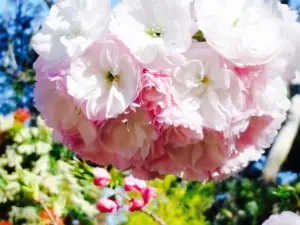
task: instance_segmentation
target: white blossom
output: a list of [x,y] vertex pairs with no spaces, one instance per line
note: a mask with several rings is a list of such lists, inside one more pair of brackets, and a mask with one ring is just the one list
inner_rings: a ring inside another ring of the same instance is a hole
[[282,14],[279,9],[277,1],[271,0],[254,0],[250,1],[246,0],[195,0],[195,7],[198,27],[203,33],[208,43],[217,51],[225,57],[240,66],[249,65],[254,65],[267,63],[276,57],[286,46],[289,40],[289,33],[284,22]]
[[111,31],[122,41],[128,46],[131,52],[144,64],[149,64],[154,61],[156,57],[172,56],[184,52],[189,48],[192,38],[191,28],[190,3],[186,0],[174,0],[170,2],[169,0],[123,0],[114,10],[110,27]]
[[83,52],[86,47],[106,33],[107,31],[110,18],[110,0],[63,0],[65,1],[60,1],[53,5],[50,11],[48,18],[46,19],[40,32],[35,35],[32,40],[33,47],[37,53],[45,59],[50,61],[54,64],[66,57],[75,57],[82,52]]

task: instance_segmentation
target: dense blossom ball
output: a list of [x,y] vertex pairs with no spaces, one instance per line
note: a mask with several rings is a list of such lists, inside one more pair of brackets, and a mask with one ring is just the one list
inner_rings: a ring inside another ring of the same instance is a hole
[[[275,1],[218,0],[213,4],[208,0],[197,0],[193,1],[177,0],[171,3],[167,0],[124,0],[112,10],[108,9],[111,1],[83,0],[63,0],[54,5],[40,32],[33,39],[33,45],[39,57],[34,66],[36,73],[36,84],[34,93],[36,106],[48,125],[52,127],[55,140],[65,144],[82,158],[101,165],[112,165],[121,170],[131,170],[134,176],[141,179],[161,178],[169,174],[173,174],[187,180],[207,181],[224,179],[246,167],[253,160],[258,160],[263,153],[273,142],[290,106],[286,85],[293,76],[294,70],[299,66],[296,62],[300,52],[300,26],[296,21],[296,14],[287,7]],[[129,181],[126,187],[142,192],[139,186],[131,185]],[[195,32],[200,37],[195,40]],[[100,7],[102,11],[94,10]]]

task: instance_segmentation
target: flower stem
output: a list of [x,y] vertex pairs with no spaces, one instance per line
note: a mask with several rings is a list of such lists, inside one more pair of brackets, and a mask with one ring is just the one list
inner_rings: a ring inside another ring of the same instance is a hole
[[44,202],[42,199],[40,202],[44,209],[47,213],[50,219],[52,224],[54,225],[58,225],[57,220],[57,218],[55,219],[45,203]]
[[[168,225],[161,217],[154,213],[144,208],[143,208],[138,211],[140,211],[148,215],[149,216],[160,225]],[[116,193],[125,199],[129,201],[130,201],[133,199],[127,195],[120,192],[118,192]]]
[[158,224],[163,225],[167,225],[167,224],[161,217],[154,213],[148,210],[143,208],[144,209],[139,210],[142,212],[153,218],[153,220],[157,222]]

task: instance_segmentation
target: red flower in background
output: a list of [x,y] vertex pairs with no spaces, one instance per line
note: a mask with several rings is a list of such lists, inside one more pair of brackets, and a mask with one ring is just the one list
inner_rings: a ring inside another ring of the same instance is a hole
[[28,109],[24,109],[20,108],[21,109],[17,109],[14,116],[15,120],[19,121],[19,122],[23,123],[28,119],[32,116],[31,115]]
[[0,225],[12,225],[12,223],[8,220],[6,221],[0,221]]
[[[49,214],[50,213],[51,213],[52,217],[55,218],[56,218],[55,214],[54,214],[53,210],[49,209],[49,213],[48,212],[44,210],[40,211],[40,215],[41,219],[45,222],[47,222],[47,225],[55,225],[53,224],[52,223],[51,218]],[[57,225],[64,225],[64,222],[63,218],[58,218]]]

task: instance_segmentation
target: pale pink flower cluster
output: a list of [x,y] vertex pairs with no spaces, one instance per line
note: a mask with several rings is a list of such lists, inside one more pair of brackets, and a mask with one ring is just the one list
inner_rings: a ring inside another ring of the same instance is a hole
[[[247,166],[249,161],[258,159],[265,148],[269,147],[286,116],[290,103],[287,97],[286,83],[293,77],[293,72],[300,57],[300,24],[296,23],[296,13],[275,0],[171,0],[124,0],[111,11],[108,0],[66,0],[55,3],[40,32],[33,37],[33,45],[39,57],[35,64],[36,76],[35,98],[36,106],[48,125],[53,128],[53,134],[56,141],[64,143],[81,157],[101,165],[112,165],[121,170],[131,169],[135,177],[143,179],[151,179],[169,174],[174,174],[186,180],[197,180],[202,181],[223,179]],[[108,180],[98,180],[99,184]]]
[[262,224],[263,225],[300,225],[300,216],[293,212],[289,211],[285,211],[280,214],[278,214],[270,216],[271,217]]
[[[123,198],[128,201],[128,211],[132,212],[135,211],[140,210],[146,206],[152,199],[156,197],[156,191],[154,187],[148,186],[144,180],[137,179],[133,175],[129,175],[123,179],[123,185],[125,192],[131,192],[140,193],[141,198],[131,198],[125,193],[118,192],[113,195],[108,197],[102,198],[97,202],[97,208],[100,212],[109,213],[114,213],[118,211],[121,205],[116,197],[117,195]],[[99,187],[103,187],[108,186],[111,180],[111,177],[107,170],[100,168],[94,168],[94,184]]]

